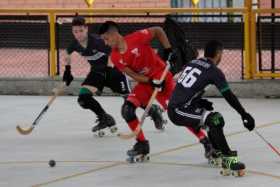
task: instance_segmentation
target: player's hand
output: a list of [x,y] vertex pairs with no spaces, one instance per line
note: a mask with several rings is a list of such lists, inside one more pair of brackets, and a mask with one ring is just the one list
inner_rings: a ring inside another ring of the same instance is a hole
[[158,88],[160,92],[161,91],[164,89],[165,84],[165,80],[162,81],[154,79],[150,79],[149,82],[150,85],[154,88]]
[[72,82],[74,78],[72,74],[71,73],[71,66],[70,65],[66,65],[65,68],[65,70],[63,76],[63,81],[65,82],[66,86],[69,86],[71,82]]
[[171,49],[173,48],[166,48],[165,50],[164,48],[163,55],[163,60],[168,61],[172,63],[174,63],[176,59],[176,53]]
[[253,117],[248,113],[245,112],[245,113],[241,115],[244,126],[246,128],[250,131],[252,131],[255,127],[255,121]]
[[213,108],[213,103],[206,99],[199,99],[197,102],[199,106],[209,111],[211,111],[215,108]]

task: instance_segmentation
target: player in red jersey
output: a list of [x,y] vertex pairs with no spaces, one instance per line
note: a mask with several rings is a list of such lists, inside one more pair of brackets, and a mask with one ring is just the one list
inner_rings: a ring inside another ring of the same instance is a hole
[[[164,48],[164,59],[166,60],[173,56],[171,46],[165,33],[160,27],[151,27],[147,29],[140,30],[130,34],[123,36],[120,34],[118,25],[115,22],[107,21],[99,28],[99,33],[107,45],[109,45],[112,49],[110,57],[113,64],[121,71],[133,78],[138,83],[133,89],[131,93],[130,93],[122,107],[122,111],[121,112],[123,117],[128,124],[131,130],[135,130],[139,123],[138,119],[135,112],[137,107],[145,107],[147,104],[152,94],[155,87],[160,88],[161,91],[157,94],[156,99],[166,111],[167,107],[167,103],[175,86],[172,75],[169,71],[164,81],[158,82],[166,66],[164,62],[155,52],[150,45],[151,40],[154,38],[158,39]],[[141,158],[146,158],[146,156],[149,152],[149,143],[146,139],[142,130],[141,130],[137,137],[137,141],[131,150],[129,150],[127,154],[132,158],[136,156],[141,156]],[[211,144],[203,131],[189,128],[202,142],[207,148],[207,152],[212,149]]]

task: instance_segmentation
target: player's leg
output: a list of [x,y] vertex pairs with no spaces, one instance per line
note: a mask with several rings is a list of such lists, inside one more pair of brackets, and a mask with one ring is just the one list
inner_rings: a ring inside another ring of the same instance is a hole
[[[121,114],[122,112],[122,116],[128,124],[129,127],[132,131],[136,129],[139,124],[139,120],[136,115],[136,108],[144,104],[141,102],[149,100],[150,96],[151,95],[147,94],[146,89],[147,85],[143,84],[137,84],[132,91],[128,96],[122,107]],[[144,160],[149,157],[146,156],[149,154],[149,143],[145,138],[143,130],[142,129],[136,138],[136,142],[132,149],[128,150],[127,155],[129,156],[129,160],[127,161],[133,162],[135,158],[139,158],[141,160],[139,161]]]
[[[128,157],[127,161],[131,163],[137,161],[144,161],[149,153],[149,143],[145,138],[143,131],[141,130],[136,139],[136,142],[132,148],[133,149],[128,150],[127,153]],[[122,116],[128,124],[131,130],[135,130],[138,125],[139,125],[139,121],[136,115],[136,106],[131,102],[127,100],[126,100],[122,107],[122,108],[121,112]]]
[[[129,82],[126,76],[121,72],[115,68],[109,67],[107,67],[106,74],[106,86],[110,88],[113,92],[123,95],[124,99],[126,99],[131,90]],[[162,110],[158,105],[154,104],[153,104],[148,114],[150,116],[154,123],[156,128],[160,130],[164,129],[164,123],[166,123],[162,115]],[[145,111],[145,106],[141,106],[141,109],[142,107]]]
[[[157,99],[159,103],[163,106],[164,110],[168,109],[167,108],[167,102],[169,99],[174,89],[175,85],[173,78],[171,74],[168,74],[165,80],[165,86],[164,90],[157,95]],[[208,151],[209,145],[206,140],[207,140],[207,137],[203,131],[204,130],[198,129],[196,130],[189,126],[186,126],[188,130],[192,132],[199,140],[203,145],[206,151],[207,149]]]
[[[99,92],[97,91],[102,91],[105,79],[103,75],[95,72],[90,72],[85,80],[82,84],[78,98],[78,102],[81,107],[85,109],[88,109],[92,111],[96,114],[97,118],[97,125],[93,127],[92,131],[95,132],[105,128],[115,126],[115,121],[112,116],[105,112],[105,111],[101,105],[93,96],[93,94]],[[114,127],[113,130],[115,129]]]
[[225,137],[223,130],[223,128],[225,124],[223,116],[218,112],[211,112],[205,117],[205,121],[204,124],[212,138],[212,140],[221,152],[222,154],[222,167],[223,169],[221,173],[223,175],[230,175],[232,170],[234,175],[239,176],[243,176],[244,174],[245,164],[239,161],[237,153],[237,151],[232,151],[229,146]]
[[168,110],[168,114],[169,118],[175,125],[180,126],[186,127],[190,130],[196,135],[199,136],[200,143],[203,145],[205,153],[204,152],[205,157],[209,160],[213,155],[215,152],[215,150],[212,145],[211,142],[205,134],[200,132],[203,132],[200,126],[200,121],[202,117],[203,113],[203,109],[196,108],[195,106],[190,105],[187,107],[183,106],[174,108],[169,107]]

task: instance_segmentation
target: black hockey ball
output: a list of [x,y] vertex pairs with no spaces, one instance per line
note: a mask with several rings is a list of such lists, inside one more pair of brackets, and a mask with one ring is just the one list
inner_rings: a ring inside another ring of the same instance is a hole
[[51,167],[55,167],[56,163],[55,160],[49,160],[49,166]]

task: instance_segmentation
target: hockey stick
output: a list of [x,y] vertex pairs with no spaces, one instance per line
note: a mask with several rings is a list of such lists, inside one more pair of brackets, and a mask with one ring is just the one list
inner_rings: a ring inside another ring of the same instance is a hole
[[280,152],[273,146],[271,146],[273,145],[269,143],[255,128],[254,132],[268,145],[278,156],[280,156]]
[[61,83],[58,87],[54,89],[54,94],[49,100],[46,106],[45,106],[37,117],[30,126],[29,128],[25,129],[20,127],[20,125],[17,125],[16,128],[19,133],[23,135],[27,135],[30,134],[37,124],[38,124],[42,117],[45,112],[46,114],[46,112],[58,95],[63,91],[64,83]]
[[[118,136],[119,137],[122,139],[130,139],[137,136],[140,133],[141,129],[142,126],[145,120],[145,119],[148,115],[148,113],[156,97],[158,92],[159,92],[159,88],[155,88],[153,92],[151,97],[150,98],[148,103],[143,114],[139,123],[135,130],[130,133],[127,134],[123,133],[119,133]],[[169,61],[166,61],[167,64],[160,78],[160,82],[162,82],[165,78],[167,74],[169,71],[170,65]]]

